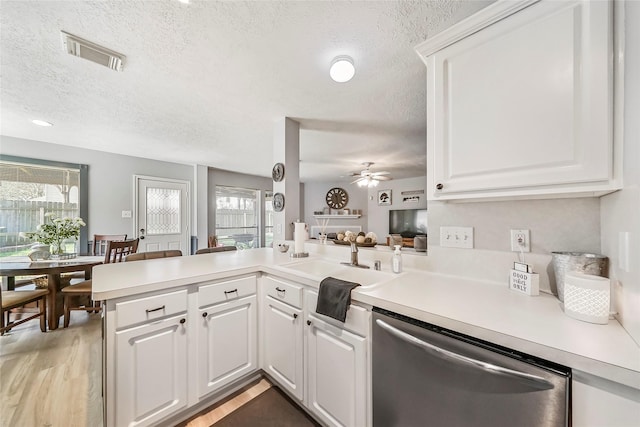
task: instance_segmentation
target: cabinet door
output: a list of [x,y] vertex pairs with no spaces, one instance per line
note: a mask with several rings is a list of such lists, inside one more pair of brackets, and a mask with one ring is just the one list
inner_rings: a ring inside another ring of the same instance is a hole
[[302,311],[267,296],[264,299],[264,369],[282,387],[286,389],[299,400],[303,400],[303,324]]
[[307,337],[307,376],[308,398],[307,407],[326,424],[330,426],[367,426],[367,342],[366,338],[358,336],[322,321],[309,315]]
[[428,82],[428,182],[431,199],[442,199],[549,194],[567,192],[588,192],[611,187],[613,175],[612,40],[612,2],[565,1],[561,2],[541,1],[499,21],[434,53],[427,58]]
[[185,408],[187,404],[187,342],[186,315],[170,318],[137,327],[116,332],[116,346],[115,381],[118,391],[115,395],[116,426],[141,426],[152,425],[164,418]]
[[200,308],[198,322],[198,376],[199,398],[257,369],[256,296],[252,295],[237,300],[208,307]]

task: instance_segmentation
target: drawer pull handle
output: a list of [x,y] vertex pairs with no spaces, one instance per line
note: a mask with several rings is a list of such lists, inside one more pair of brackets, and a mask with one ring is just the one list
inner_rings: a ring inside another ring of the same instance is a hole
[[205,311],[202,315],[203,318],[206,318],[208,315],[207,311],[206,313]]
[[162,306],[154,309],[146,309],[146,312],[147,314],[153,312],[163,310],[165,309],[165,305]]
[[444,187],[445,186],[441,183],[439,183],[436,185],[436,189],[438,190],[442,190]]
[[298,316],[295,312],[293,315],[294,320],[295,318],[296,320]]
[[286,289],[282,289],[278,287],[275,288],[277,292],[286,293]]
[[187,319],[184,318],[180,319],[179,323],[182,324],[183,324],[187,321],[185,320]]
[[306,322],[308,326],[310,326],[312,322],[310,320],[306,320],[308,321]]
[[238,290],[236,289],[229,291],[224,291],[225,295],[233,293],[238,293]]

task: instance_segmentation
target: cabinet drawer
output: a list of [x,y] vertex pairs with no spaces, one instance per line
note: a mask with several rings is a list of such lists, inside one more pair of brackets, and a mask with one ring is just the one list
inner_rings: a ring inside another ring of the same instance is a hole
[[351,304],[347,312],[346,318],[344,323],[332,318],[315,312],[316,307],[317,305],[318,293],[314,291],[307,291],[305,294],[305,300],[307,311],[311,316],[314,316],[330,324],[350,331],[362,336],[367,337],[369,334],[369,324],[371,315],[370,311],[362,307]]
[[264,282],[265,294],[270,296],[277,300],[284,302],[294,307],[298,308],[302,308],[302,295],[303,287],[272,277],[265,277]]
[[119,303],[115,304],[116,320],[116,328],[122,328],[131,325],[157,319],[187,311],[187,289],[174,292],[152,296]]
[[198,297],[199,307],[202,307],[232,300],[242,297],[254,294],[256,293],[256,276],[249,276],[210,284],[202,285],[198,288]]

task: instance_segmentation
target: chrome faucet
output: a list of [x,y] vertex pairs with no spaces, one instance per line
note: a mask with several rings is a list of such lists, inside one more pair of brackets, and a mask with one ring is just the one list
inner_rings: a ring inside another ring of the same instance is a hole
[[356,242],[352,241],[350,242],[351,250],[351,259],[350,263],[342,262],[341,264],[362,268],[370,268],[369,266],[365,265],[360,265],[358,262],[358,248],[356,244]]

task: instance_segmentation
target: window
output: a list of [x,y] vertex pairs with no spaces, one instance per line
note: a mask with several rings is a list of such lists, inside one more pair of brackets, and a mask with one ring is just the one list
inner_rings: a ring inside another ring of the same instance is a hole
[[216,226],[214,232],[217,236],[219,244],[226,246],[235,246],[241,249],[259,247],[271,247],[273,240],[274,211],[272,202],[273,198],[273,192],[235,187],[221,186],[216,186]]
[[265,239],[265,247],[272,247],[273,243],[274,212],[273,205],[273,191],[266,191],[264,200],[265,218],[264,223]]
[[[36,231],[37,226],[45,222],[45,213],[51,212],[59,217],[82,217],[87,223],[87,165],[81,165],[9,156],[0,156],[0,256],[22,256],[28,253],[33,242],[21,236],[22,232]],[[79,242],[75,243],[74,251],[78,252],[87,247],[87,227],[82,227]]]
[[234,187],[216,186],[216,228],[215,233],[218,238],[218,243],[227,246],[235,246],[239,249],[253,248],[260,246],[260,238],[258,224],[259,219],[258,190]]

